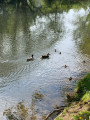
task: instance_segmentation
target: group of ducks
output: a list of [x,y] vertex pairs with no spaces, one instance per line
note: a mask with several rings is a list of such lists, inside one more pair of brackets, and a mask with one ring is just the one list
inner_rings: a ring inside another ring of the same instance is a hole
[[[44,59],[50,58],[49,57],[50,53],[49,53],[45,55],[43,55],[39,58]],[[28,58],[27,57],[27,62],[30,61],[34,60],[33,53],[32,56]],[[64,64],[64,68],[67,68],[69,66],[65,65]],[[70,82],[72,79],[72,77],[68,78],[69,80]],[[86,63],[84,59],[83,63]],[[61,54],[61,52],[58,53]],[[55,51],[56,53],[56,48]]]
[[[49,58],[49,54],[50,56],[49,52],[48,54],[44,55],[43,55],[39,58],[44,59]],[[27,58],[27,62],[33,60],[34,60],[33,54],[32,53],[32,57]]]
[[[49,53],[45,55],[43,55],[39,58],[44,59],[49,58],[50,53]],[[31,57],[27,58],[27,62],[30,61],[34,60],[33,53]],[[58,53],[61,54],[61,52]],[[56,48],[55,51],[56,53]],[[66,66],[65,67],[66,69]]]

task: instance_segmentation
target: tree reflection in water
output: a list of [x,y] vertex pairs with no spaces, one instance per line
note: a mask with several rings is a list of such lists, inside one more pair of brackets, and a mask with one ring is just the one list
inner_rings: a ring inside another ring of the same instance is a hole
[[[31,96],[33,97],[32,100],[30,108],[27,108],[23,102],[19,102],[16,107],[12,107],[8,109],[3,112],[3,115],[6,116],[7,120],[28,120],[26,119],[35,120],[37,119],[36,115],[37,111],[35,108],[36,102],[39,102],[43,99],[44,95],[39,92],[41,91],[37,91]],[[44,119],[45,117],[44,115],[44,117],[42,116]]]

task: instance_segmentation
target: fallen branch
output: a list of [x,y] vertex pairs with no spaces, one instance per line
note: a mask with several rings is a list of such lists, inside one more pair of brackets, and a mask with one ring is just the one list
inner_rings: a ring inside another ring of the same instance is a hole
[[50,116],[56,112],[58,112],[59,113],[63,111],[66,106],[61,106],[61,108],[57,109],[56,109],[49,114],[46,118],[45,120],[48,120],[49,117],[52,117]]

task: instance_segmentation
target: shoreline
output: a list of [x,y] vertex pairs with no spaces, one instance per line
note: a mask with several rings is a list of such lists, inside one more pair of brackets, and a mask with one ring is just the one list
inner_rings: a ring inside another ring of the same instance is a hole
[[[71,106],[72,107],[72,104],[76,102],[78,104],[78,102],[80,102],[80,100],[76,100],[75,96],[76,97],[76,94],[79,93],[77,92],[78,90],[77,89],[80,89],[76,87],[75,87],[75,89],[74,89],[73,94],[70,93],[66,95],[67,98],[66,100],[66,103],[65,106],[60,106],[49,113],[45,118],[44,120],[66,120],[66,119],[59,119],[59,118],[63,114],[64,111],[66,111],[67,108]],[[89,82],[90,82],[90,73],[88,73],[81,78],[78,79],[78,82],[76,83],[76,86],[79,84],[79,82],[81,82],[83,79],[87,78],[88,75],[89,75]],[[67,120],[70,120],[70,119],[67,119]],[[89,84],[90,85],[90,83]],[[84,95],[83,95],[84,96]],[[72,99],[72,100],[71,100]],[[79,103],[80,104],[80,103]],[[71,119],[72,120],[72,119]],[[73,120],[74,120],[74,119]],[[87,119],[86,120],[87,120]]]
[[[90,73],[88,73],[88,75],[82,79],[83,80],[78,81],[77,85],[74,91],[75,93],[75,95],[69,96],[71,95],[67,95],[67,100],[68,104],[70,101],[70,104],[63,109],[64,110],[60,112],[62,113],[58,113],[60,114],[53,120],[81,120],[79,119],[84,120],[89,120],[90,118]],[[46,120],[48,120],[47,118]]]

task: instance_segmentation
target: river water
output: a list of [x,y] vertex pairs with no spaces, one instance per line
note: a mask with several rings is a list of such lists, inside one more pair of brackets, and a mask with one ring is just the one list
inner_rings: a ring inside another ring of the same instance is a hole
[[[90,34],[89,36],[90,28],[90,21],[89,8],[85,9],[81,8],[79,10],[71,9],[67,12],[63,11],[62,13],[54,13],[46,15],[37,15],[29,13],[25,13],[21,11],[15,11],[11,8],[4,9],[0,8],[0,120],[38,120],[42,120],[52,111],[59,106],[64,106],[66,99],[66,94],[72,92],[75,86],[77,81],[90,72]],[[40,59],[40,55],[48,54],[46,53],[50,53],[49,59],[43,59],[45,60]],[[34,56],[34,60],[29,62],[25,60],[33,54]],[[72,81],[69,81],[68,77],[72,77]],[[67,64],[67,68],[63,67]],[[85,61],[85,63],[82,62]],[[56,48],[56,53],[55,51]]]

